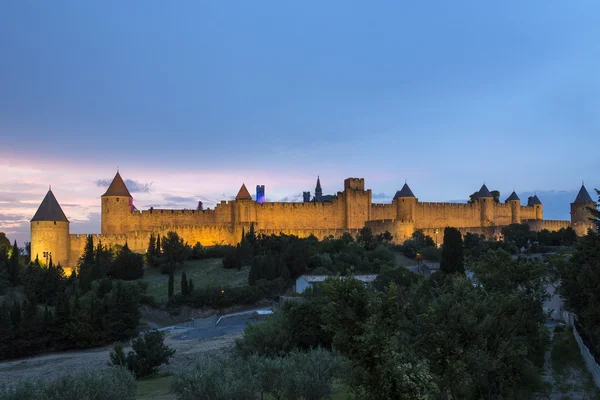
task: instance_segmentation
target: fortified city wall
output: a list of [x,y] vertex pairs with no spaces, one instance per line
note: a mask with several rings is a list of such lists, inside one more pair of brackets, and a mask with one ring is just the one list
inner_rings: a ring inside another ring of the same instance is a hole
[[[94,236],[94,241],[110,246],[127,244],[135,252],[145,252],[151,234],[164,236],[170,231],[175,231],[190,245],[200,242],[204,246],[239,243],[243,229],[247,231],[252,223],[257,233],[268,235],[280,233],[302,237],[313,235],[320,239],[331,236],[338,237],[347,232],[355,236],[366,225],[375,235],[389,231],[397,244],[412,236],[414,230],[421,229],[439,243],[443,242],[443,228],[450,226],[457,228],[464,234],[468,232],[482,234],[488,237],[500,237],[502,227],[516,222],[529,224],[533,231],[547,229],[553,231],[571,226],[570,222],[543,220],[543,207],[536,195],[529,206],[522,206],[515,192],[503,203],[495,202],[486,186],[482,186],[475,201],[470,204],[430,202],[419,202],[407,185],[397,192],[391,204],[373,204],[371,190],[365,190],[363,178],[349,178],[344,181],[344,190],[327,202],[312,201],[300,203],[284,202],[255,202],[243,184],[235,200],[219,202],[213,210],[188,210],[152,209],[140,211],[134,209],[132,198],[118,172],[107,191],[102,197],[102,234]],[[69,234],[69,222],[50,190],[31,222],[32,259],[51,251],[53,260],[67,267],[74,266],[84,250],[86,239],[85,234]],[[571,209],[571,215],[578,234],[585,233],[589,225],[587,207],[595,204],[583,186]]]

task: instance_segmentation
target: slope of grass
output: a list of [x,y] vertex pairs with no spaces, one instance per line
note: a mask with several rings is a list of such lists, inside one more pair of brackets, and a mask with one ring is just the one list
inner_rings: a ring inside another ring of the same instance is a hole
[[565,395],[574,394],[582,395],[589,399],[600,399],[600,393],[594,384],[573,334],[571,328],[557,327],[553,336],[551,355],[552,367],[555,385],[555,390],[557,389]]
[[[246,267],[239,271],[236,269],[225,269],[223,268],[221,259],[207,259],[205,260],[191,260],[176,268],[174,276],[175,282],[175,293],[180,292],[180,287],[182,272],[185,271],[188,279],[192,279],[194,284],[195,288],[214,287],[233,287],[246,285],[248,281],[249,268]],[[152,296],[157,303],[166,303],[168,295],[168,274],[160,274],[160,268],[149,267],[144,271],[144,276],[141,280],[148,283],[148,294]]]

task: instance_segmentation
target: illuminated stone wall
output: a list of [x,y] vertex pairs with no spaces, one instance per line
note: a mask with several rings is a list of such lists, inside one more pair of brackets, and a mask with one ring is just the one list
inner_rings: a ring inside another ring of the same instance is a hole
[[[250,200],[222,201],[212,210],[177,210],[157,209],[132,212],[128,197],[106,196],[102,198],[102,234],[94,236],[95,244],[99,241],[108,246],[123,245],[126,241],[133,252],[145,252],[151,234],[164,236],[170,231],[175,231],[190,245],[200,242],[204,246],[239,243],[244,228],[246,232],[253,223],[257,233],[266,235],[283,233],[303,237],[313,235],[320,239],[331,236],[339,237],[346,231],[355,236],[362,227],[369,226],[375,235],[389,230],[398,244],[410,237],[415,230],[421,229],[433,238],[437,235],[438,243],[443,242],[443,229],[448,226],[456,227],[462,232],[482,233],[489,237],[499,236],[502,227],[518,220],[531,224],[534,230],[546,229],[556,230],[570,225],[568,221],[541,221],[542,206],[521,206],[518,201],[507,204],[496,203],[489,199],[481,200],[471,204],[420,202],[415,197],[401,197],[393,200],[392,204],[373,204],[371,190],[364,190],[364,179],[349,178],[344,181],[344,192],[337,192],[337,198],[327,203],[254,202]],[[85,246],[85,235],[69,235],[68,223],[57,226],[32,224],[32,258],[38,252],[52,250],[54,260],[64,260],[65,267],[75,265]]]
[[43,252],[50,252],[52,257],[53,264],[60,264],[64,266],[68,264],[69,260],[69,223],[64,221],[35,221],[31,223],[31,259],[35,261],[36,255],[40,262],[46,263]]

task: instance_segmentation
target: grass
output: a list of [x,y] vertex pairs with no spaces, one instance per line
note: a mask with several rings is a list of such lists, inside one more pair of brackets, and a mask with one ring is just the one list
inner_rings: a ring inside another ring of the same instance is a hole
[[[157,376],[137,381],[137,399],[144,399],[173,400],[177,397],[170,392],[170,383],[172,375],[163,376]],[[340,384],[334,383],[332,399],[335,400],[346,400],[355,398],[354,394],[347,392],[347,388]],[[275,400],[271,395],[264,396],[265,400]]]
[[[248,281],[249,268],[246,267],[239,271],[236,269],[225,269],[223,268],[221,259],[208,259],[204,260],[195,260],[187,261],[181,266],[177,267],[174,274],[175,288],[175,294],[180,291],[181,276],[184,270],[188,280],[192,278],[195,288],[214,287],[233,287],[246,285]],[[144,271],[144,276],[141,280],[148,283],[148,294],[152,296],[157,303],[166,303],[168,296],[168,274],[160,274],[160,268],[149,267]]]
[[575,392],[584,392],[590,399],[600,399],[600,395],[594,384],[591,376],[587,369],[579,348],[571,329],[556,329],[553,338],[552,343],[551,357],[553,374],[556,388],[566,395]]
[[171,375],[167,376],[160,376],[137,381],[137,398],[141,399],[175,400],[176,396],[170,392],[170,385]]

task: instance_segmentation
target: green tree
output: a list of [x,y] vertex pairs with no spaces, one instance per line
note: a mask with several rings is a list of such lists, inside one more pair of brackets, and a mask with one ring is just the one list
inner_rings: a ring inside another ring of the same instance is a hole
[[520,249],[523,248],[527,248],[534,239],[535,233],[531,232],[529,224],[511,224],[501,229],[505,242],[513,243],[515,245]]
[[93,240],[93,235],[86,235],[86,242],[83,253],[78,262],[77,274],[79,278],[79,283],[80,287],[83,292],[87,292],[91,288],[92,276],[92,271],[94,267],[95,259],[95,252]]
[[368,227],[363,227],[359,232],[357,239],[357,242],[362,246],[368,251],[372,250],[376,247],[377,243],[376,242],[373,234],[370,228]]
[[444,239],[440,267],[441,271],[447,274],[457,273],[464,274],[463,247],[463,243],[461,233],[456,228],[446,227],[444,231]]
[[114,347],[110,354],[110,360],[113,365],[122,366],[133,372],[137,379],[155,374],[160,366],[164,364],[168,364],[168,360],[175,354],[175,350],[164,344],[164,334],[159,331],[155,330],[146,333],[141,337],[134,339],[131,343],[132,350],[125,357],[123,346],[119,344]]
[[0,253],[5,252],[7,255],[11,247],[11,245],[9,240],[4,232],[0,232]]
[[143,267],[143,257],[139,254],[132,252],[129,248],[127,242],[126,242],[117,255],[112,263],[110,270],[110,276],[116,279],[129,280],[134,280],[143,277],[144,272]]
[[185,296],[189,295],[189,289],[188,282],[185,271],[183,271],[181,279],[181,293],[184,297]]
[[15,240],[13,245],[8,266],[8,277],[10,282],[12,286],[16,286],[19,282],[20,267],[19,258],[19,249]]
[[146,262],[150,265],[154,266],[154,258],[156,254],[157,251],[156,246],[156,238],[153,233],[152,235],[151,233],[148,246],[146,254]]
[[587,235],[579,238],[575,251],[570,261],[565,261],[559,265],[560,283],[559,292],[565,301],[567,308],[578,316],[579,322],[585,332],[591,339],[596,352],[600,353],[600,298],[598,290],[600,286],[600,234],[589,230]]
[[162,240],[162,247],[164,254],[167,257],[169,278],[168,285],[168,298],[171,299],[174,294],[174,274],[175,264],[185,261],[186,251],[183,241],[176,232],[170,231]]
[[[597,232],[600,233],[600,210],[597,206],[595,207],[589,207],[588,209],[592,215],[593,220],[595,223],[597,227]],[[595,190],[598,196],[598,200],[597,204],[600,204],[600,190],[596,189]]]

